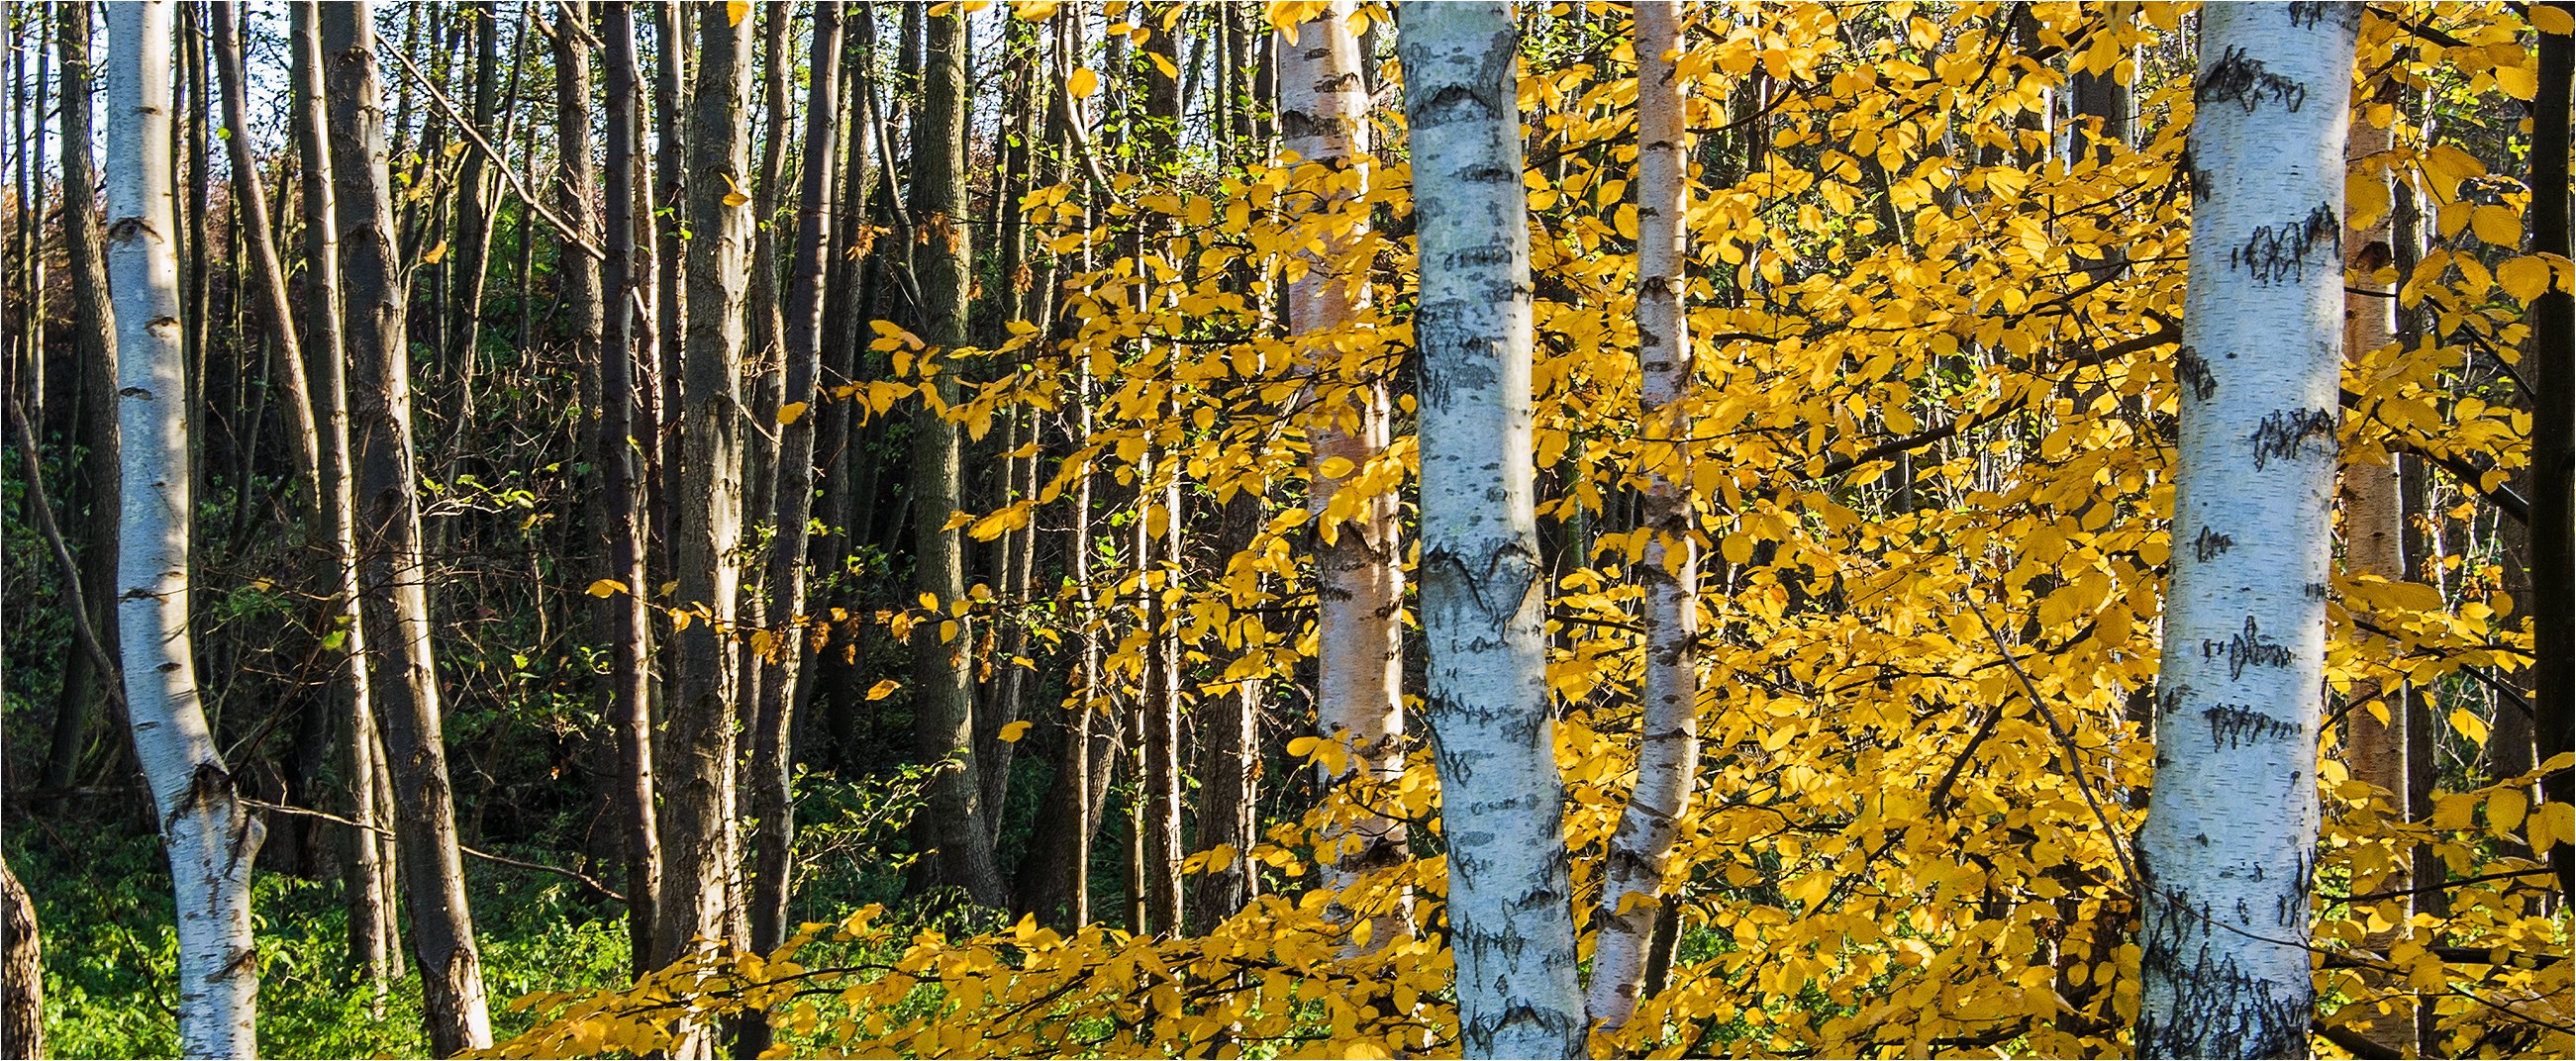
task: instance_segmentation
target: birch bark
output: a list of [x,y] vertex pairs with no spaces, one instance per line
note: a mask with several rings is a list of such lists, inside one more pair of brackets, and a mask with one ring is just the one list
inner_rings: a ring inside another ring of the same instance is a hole
[[[1365,276],[1349,276],[1337,268],[1347,250],[1370,226],[1366,212],[1351,208],[1366,192],[1370,162],[1358,40],[1347,23],[1355,4],[1342,0],[1279,36],[1283,151],[1338,173],[1306,209],[1330,227],[1320,251],[1308,256],[1308,272],[1288,285],[1288,321],[1323,397],[1312,403],[1305,425],[1310,445],[1310,507],[1318,513],[1337,511],[1342,490],[1390,443],[1389,400],[1383,380],[1351,378],[1362,370],[1347,366],[1335,343],[1368,298]],[[1325,770],[1327,785],[1342,786],[1364,772],[1382,781],[1395,781],[1403,769],[1400,630],[1402,588],[1395,496],[1381,493],[1348,502],[1349,519],[1323,530],[1318,541],[1317,704],[1319,737],[1346,745],[1352,754],[1343,770]],[[1371,813],[1330,837],[1323,865],[1326,887],[1342,892],[1369,870],[1400,861],[1408,855],[1404,825]],[[1386,909],[1371,939],[1393,938],[1405,926],[1402,909]]]
[[2318,806],[2315,776],[2330,560],[2342,315],[2344,149],[2359,5],[2249,2],[2205,9],[2192,133],[2194,210],[2183,343],[2176,356],[2181,408],[2172,560],[2158,692],[2159,761],[2137,856],[2144,895],[2141,1005],[2134,1046],[2142,1057],[2306,1057],[2314,999],[2306,941]]
[[250,874],[265,830],[241,803],[198,700],[189,627],[192,490],[177,254],[170,238],[175,226],[170,84],[174,4],[153,2],[108,5],[107,268],[115,305],[121,498],[116,606],[123,657],[123,680],[136,755],[152,794],[172,873],[178,936],[178,1012],[182,1051],[192,1057],[255,1057],[254,1021],[258,974],[251,928]]
[[1605,1032],[1622,1026],[1634,1010],[1662,896],[1662,884],[1697,768],[1697,548],[1685,448],[1672,440],[1689,436],[1687,417],[1678,404],[1690,388],[1693,372],[1685,312],[1687,160],[1684,86],[1675,67],[1681,16],[1678,0],[1642,0],[1635,7],[1635,46],[1639,67],[1639,285],[1637,315],[1640,342],[1641,416],[1647,451],[1641,514],[1651,534],[1637,570],[1644,585],[1645,660],[1637,780],[1609,849],[1587,1005],[1591,1020]]
[[1421,271],[1416,328],[1420,364],[1421,526],[1421,617],[1429,650],[1425,707],[1441,789],[1450,871],[1448,917],[1456,968],[1462,1051],[1468,1057],[1579,1057],[1585,1052],[1585,1022],[1577,976],[1569,861],[1562,821],[1563,785],[1554,757],[1554,717],[1544,677],[1544,595],[1533,506],[1532,299],[1512,11],[1505,3],[1416,3],[1401,5],[1398,42],[1410,134]]

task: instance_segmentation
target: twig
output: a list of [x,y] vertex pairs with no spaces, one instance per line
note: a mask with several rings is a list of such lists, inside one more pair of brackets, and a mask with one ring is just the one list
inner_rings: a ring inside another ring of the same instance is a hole
[[[484,851],[459,843],[455,846],[461,854],[502,865],[560,876],[576,882],[607,899],[622,904],[626,902],[626,896],[592,877],[568,868],[520,860]],[[315,818],[389,837],[394,835],[390,830],[325,811],[284,805],[243,797],[243,805],[276,813]]]
[[62,597],[72,617],[76,636],[100,675],[102,685],[121,715],[127,708],[120,668],[94,628],[82,588],[77,562],[60,531],[43,486],[34,437],[15,395],[8,399],[7,412],[8,427],[16,435],[26,484],[26,495],[37,528],[50,545],[63,576]]
[[2085,777],[2081,751],[2041,697],[2033,682],[1977,602],[1971,598],[1965,602],[2002,653],[2006,664],[2021,684],[2030,702],[2063,748],[2069,773],[2111,846],[2134,893],[2143,897],[2145,892],[2132,856],[2097,799]]
[[529,208],[550,224],[562,239],[580,250],[595,262],[606,262],[606,254],[585,235],[546,206],[508,162],[456,108],[434,81],[417,68],[408,57],[397,50],[389,52],[415,81],[420,84],[438,107],[492,163],[494,167],[512,186]]

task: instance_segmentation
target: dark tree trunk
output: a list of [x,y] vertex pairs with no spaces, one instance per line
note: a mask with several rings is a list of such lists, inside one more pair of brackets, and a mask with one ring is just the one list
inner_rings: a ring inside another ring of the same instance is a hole
[[[911,460],[912,516],[917,551],[915,589],[935,602],[942,614],[930,616],[912,632],[917,752],[924,760],[954,762],[931,785],[927,823],[936,852],[934,875],[940,883],[959,887],[978,905],[1008,906],[1007,890],[995,862],[973,742],[975,710],[970,655],[974,634],[963,617],[951,620],[946,609],[966,598],[959,533],[943,525],[959,505],[961,442],[959,426],[940,411],[960,398],[953,366],[944,366],[930,384],[941,409],[926,404],[916,413]],[[922,227],[916,265],[929,355],[942,355],[969,343],[965,319],[970,285],[967,224],[963,214],[965,182],[965,26],[962,12],[951,10],[927,19],[922,106],[914,133],[913,219]]]
[[[2530,569],[2534,598],[2533,732],[2538,760],[2545,762],[2570,749],[2571,714],[2576,714],[2576,297],[2554,284],[2531,304],[2532,328],[2528,360],[2534,399],[2531,471]],[[2571,34],[2543,32],[2539,36],[2538,86],[2530,111],[2533,121],[2531,251],[2565,258],[2570,252],[2570,184]],[[2560,766],[2543,777],[2543,791],[2550,802],[2576,802],[2576,768]],[[2575,859],[2567,838],[2559,838],[2544,855],[2555,870],[2561,895],[2569,892]],[[2566,13],[2576,7],[2561,0],[2547,5]]]
[[395,822],[432,1051],[441,1056],[490,1047],[491,1040],[479,955],[464,890],[429,621],[428,568],[423,555],[412,429],[404,286],[395,253],[380,84],[375,59],[371,4],[325,4],[321,16],[335,184],[335,210],[344,245],[341,291],[354,320],[345,337],[357,431],[362,535],[358,555],[373,694],[383,706],[381,721],[391,779],[402,810]]
[[[61,56],[63,214],[81,392],[78,437],[85,451],[70,496],[87,506],[80,584],[94,624],[113,653],[115,648],[114,583],[118,544],[115,500],[120,494],[117,417],[114,413],[117,350],[98,213],[91,119],[96,71],[89,57],[93,7],[85,0],[64,2],[56,40]],[[62,695],[58,698],[44,770],[40,813],[58,809],[61,794],[73,786],[96,712],[107,702],[115,675],[102,674],[84,658],[67,663]]]
[[637,370],[638,348],[650,348],[649,318],[639,318],[646,278],[636,266],[637,202],[639,191],[639,78],[632,11],[626,3],[603,4],[602,34],[606,44],[607,135],[606,290],[612,303],[600,363],[602,421],[595,437],[605,481],[605,516],[599,529],[608,563],[606,578],[621,585],[603,601],[615,655],[608,677],[606,716],[613,727],[618,767],[612,790],[622,847],[629,928],[630,972],[639,976],[651,969],[653,930],[661,883],[653,798],[647,594],[637,413],[644,405]]

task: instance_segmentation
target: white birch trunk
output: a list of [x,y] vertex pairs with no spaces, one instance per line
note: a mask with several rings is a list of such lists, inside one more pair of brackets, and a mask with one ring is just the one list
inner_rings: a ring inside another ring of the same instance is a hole
[[[1318,547],[1317,702],[1319,737],[1348,746],[1353,755],[1341,770],[1326,770],[1326,784],[1338,787],[1364,771],[1380,781],[1397,781],[1403,770],[1400,633],[1401,579],[1395,495],[1355,497],[1349,521],[1323,529]],[[1368,296],[1365,279],[1340,269],[1343,257],[1369,226],[1365,213],[1353,215],[1349,227],[1324,236],[1322,250],[1305,256],[1310,270],[1288,285],[1288,320],[1320,386],[1336,388],[1312,405],[1305,424],[1310,446],[1310,503],[1318,514],[1327,511],[1361,468],[1384,452],[1390,440],[1389,401],[1383,382],[1349,379],[1332,337],[1348,328]],[[1299,159],[1347,174],[1305,205],[1311,216],[1343,213],[1366,189],[1369,172],[1366,119],[1367,100],[1357,40],[1348,27],[1354,0],[1337,0],[1278,40],[1282,148]],[[1405,826],[1381,815],[1369,815],[1327,838],[1325,886],[1340,892],[1366,872],[1407,858]],[[1402,899],[1386,910],[1371,910],[1371,942],[1392,938],[1406,929]]]
[[1429,651],[1425,705],[1441,787],[1450,879],[1447,909],[1465,1057],[1582,1057],[1586,1038],[1572,921],[1569,859],[1563,831],[1563,784],[1554,759],[1554,718],[1544,674],[1544,596],[1533,505],[1532,297],[1512,12],[1505,3],[1407,3],[1400,8],[1399,54],[1404,69],[1421,271],[1416,330],[1420,362],[1421,526],[1421,616]]
[[2361,7],[2347,4],[2244,3],[2205,8],[2192,133],[2195,207],[2183,343],[2176,356],[2181,414],[2172,554],[2158,695],[2159,762],[2137,856],[2144,891],[2142,994],[2134,1047],[2141,1057],[2306,1057],[2313,1000],[2309,953],[2312,852],[2317,832],[2316,764],[2335,480],[2342,311],[2343,147]]
[[254,1016],[258,974],[251,930],[250,872],[265,831],[240,803],[198,702],[189,629],[190,475],[177,256],[170,237],[176,226],[169,112],[173,6],[165,1],[108,5],[110,99],[105,170],[109,213],[106,254],[117,323],[121,496],[117,607],[126,694],[136,754],[151,790],[169,858],[176,903],[181,1048],[190,1057],[254,1057]]
[[1697,767],[1697,555],[1684,449],[1670,441],[1690,434],[1679,403],[1691,386],[1692,366],[1683,301],[1685,292],[1687,173],[1685,95],[1673,58],[1679,43],[1679,0],[1642,0],[1635,7],[1635,47],[1639,68],[1639,286],[1637,310],[1645,455],[1644,522],[1653,533],[1637,568],[1645,589],[1641,735],[1637,780],[1609,849],[1587,1005],[1591,1020],[1605,1032],[1622,1027],[1634,1009],[1661,900],[1662,883]]

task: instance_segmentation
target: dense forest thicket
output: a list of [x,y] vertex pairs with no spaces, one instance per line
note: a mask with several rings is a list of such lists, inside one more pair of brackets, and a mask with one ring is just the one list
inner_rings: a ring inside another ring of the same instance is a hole
[[2571,5],[2565,2],[1259,3],[8,0],[0,124],[5,693],[0,728],[0,1055],[31,1056],[2564,1056],[2574,1048],[2568,897],[2576,830],[2576,261],[2570,261]]

